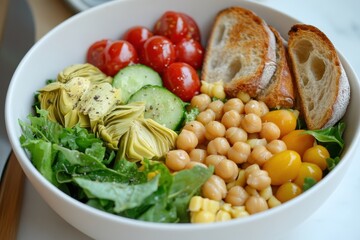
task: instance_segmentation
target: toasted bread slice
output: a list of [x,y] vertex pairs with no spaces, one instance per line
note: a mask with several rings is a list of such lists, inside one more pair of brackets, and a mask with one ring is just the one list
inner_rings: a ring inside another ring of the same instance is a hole
[[209,82],[223,81],[226,94],[231,97],[235,97],[239,91],[246,92],[252,97],[256,97],[268,84],[276,68],[276,55],[275,51],[276,47],[275,38],[265,21],[249,10],[238,7],[230,7],[219,12],[215,19],[211,34],[208,42],[201,76],[202,80]]
[[331,126],[340,120],[344,115],[350,99],[350,86],[345,72],[338,57],[336,50],[331,42],[324,33],[314,26],[302,24],[297,24],[292,27],[289,32],[288,50],[291,62],[293,72],[299,95],[301,107],[308,129],[319,129]]
[[285,46],[286,42],[285,41],[277,30],[270,26],[270,28],[275,35],[276,43],[276,70],[270,81],[268,86],[260,93],[257,99],[262,101],[266,103],[269,108],[293,108],[295,101],[295,97],[293,80],[288,64],[287,55],[287,51]]

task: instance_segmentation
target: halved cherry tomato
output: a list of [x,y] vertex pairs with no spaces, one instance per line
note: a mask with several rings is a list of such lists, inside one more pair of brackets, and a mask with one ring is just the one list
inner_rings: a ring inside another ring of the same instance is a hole
[[92,44],[88,50],[87,55],[87,62],[92,64],[97,67],[106,74],[110,76],[114,76],[119,70],[129,65],[129,64],[133,64],[138,62],[138,56],[136,50],[132,44],[126,41],[122,40],[113,41],[107,40],[102,40]]
[[161,36],[153,36],[146,40],[141,51],[140,56],[140,62],[144,64],[153,68],[156,72],[162,73],[165,68],[175,61],[176,55],[175,48],[173,44],[170,40],[165,37]]
[[204,53],[204,49],[203,48],[199,42],[193,39],[183,39],[178,43],[176,45],[176,49],[177,61],[179,62],[183,62],[187,63],[196,69],[199,69],[202,65]]
[[190,101],[193,96],[199,93],[200,89],[200,81],[197,73],[195,69],[186,63],[180,62],[172,63],[172,64],[164,70],[163,75],[163,82],[164,86],[184,101]]
[[184,38],[189,39],[193,39],[200,42],[200,32],[198,27],[195,21],[191,17],[186,14],[178,12],[171,11],[167,11],[159,18],[155,24],[154,29],[154,35],[161,35],[166,37],[170,39],[173,43],[177,43]]
[[141,26],[136,26],[126,30],[128,31],[124,34],[123,39],[129,42],[134,46],[138,53],[139,54],[144,43],[147,39],[153,36],[153,34],[148,28]]

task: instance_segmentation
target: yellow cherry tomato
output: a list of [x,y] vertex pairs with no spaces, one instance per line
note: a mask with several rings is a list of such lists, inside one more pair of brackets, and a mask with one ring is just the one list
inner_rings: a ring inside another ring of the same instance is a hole
[[263,165],[263,170],[267,171],[271,179],[271,185],[280,185],[292,180],[296,178],[299,172],[301,164],[301,160],[300,156],[296,151],[290,150],[286,150],[275,154]]
[[302,157],[305,151],[313,146],[315,142],[315,138],[311,135],[302,133],[306,130],[294,130],[282,137],[282,139],[285,143],[287,147],[287,149],[296,151]]
[[324,170],[327,168],[327,164],[326,159],[330,157],[330,155],[328,151],[325,147],[320,145],[316,145],[308,149],[304,152],[303,159],[301,159],[305,162],[313,163],[317,165],[322,169],[320,170]]
[[304,179],[307,177],[311,177],[312,178],[318,182],[322,179],[323,173],[319,166],[315,164],[306,162],[302,162],[298,175],[294,180],[293,182],[302,188],[304,183]]
[[287,182],[283,184],[277,189],[275,196],[281,203],[283,203],[290,200],[294,198],[302,193],[302,189],[296,184],[291,182]]
[[264,115],[262,117],[262,122],[272,122],[276,124],[279,127],[280,131],[280,137],[284,136],[285,135],[294,130],[295,131],[297,118],[294,113],[289,110],[281,109],[280,110],[276,110],[270,111]]

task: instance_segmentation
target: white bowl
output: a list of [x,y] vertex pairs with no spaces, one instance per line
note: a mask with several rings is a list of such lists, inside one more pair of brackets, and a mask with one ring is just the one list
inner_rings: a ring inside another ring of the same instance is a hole
[[112,215],[90,207],[66,195],[49,182],[37,171],[20,145],[19,140],[21,130],[18,123],[19,119],[24,120],[31,111],[34,91],[44,86],[45,80],[53,78],[64,68],[72,64],[84,62],[87,48],[92,42],[105,38],[117,39],[129,27],[136,25],[144,25],[152,28],[155,20],[166,10],[175,10],[187,13],[197,21],[202,33],[202,38],[205,44],[211,25],[217,12],[222,9],[231,6],[238,5],[252,10],[276,28],[286,38],[289,27],[299,21],[287,15],[259,4],[238,0],[127,0],[111,2],[78,14],[61,24],[36,43],[22,60],[15,73],[10,84],[6,101],[6,124],[9,138],[16,155],[25,173],[35,188],[48,204],[64,219],[79,230],[96,239],[109,239],[118,238],[130,240],[135,239],[159,240],[164,239],[180,240],[203,239],[211,240],[239,238],[246,239],[258,239],[271,236],[275,236],[282,231],[292,229],[307,218],[322,205],[339,184],[354,157],[354,153],[359,140],[359,130],[360,116],[357,104],[360,100],[360,86],[354,72],[344,57],[340,56],[341,60],[349,78],[352,92],[350,104],[344,119],[347,124],[345,135],[346,146],[344,150],[340,164],[314,187],[294,199],[280,206],[249,217],[216,224],[161,224],[138,221]]

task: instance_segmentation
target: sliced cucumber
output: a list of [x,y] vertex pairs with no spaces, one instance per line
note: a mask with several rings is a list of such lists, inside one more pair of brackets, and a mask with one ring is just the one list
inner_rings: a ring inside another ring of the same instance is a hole
[[171,129],[176,130],[180,127],[184,119],[185,115],[185,110],[184,103],[181,99],[171,92],[165,88],[160,86],[154,86],[148,85],[143,87],[131,96],[128,102],[145,102],[145,118],[150,118],[159,123]]
[[113,86],[121,90],[121,95],[122,101],[126,103],[131,95],[137,91],[141,88],[146,85],[153,85],[162,86],[162,80],[159,74],[151,68],[147,66],[140,64],[136,64],[134,65],[130,65],[120,70],[114,77]]

